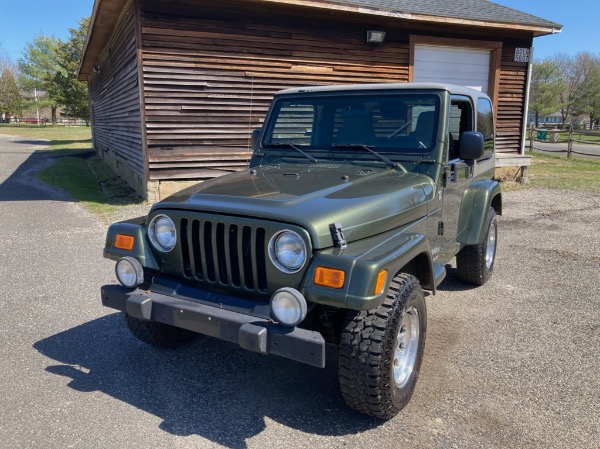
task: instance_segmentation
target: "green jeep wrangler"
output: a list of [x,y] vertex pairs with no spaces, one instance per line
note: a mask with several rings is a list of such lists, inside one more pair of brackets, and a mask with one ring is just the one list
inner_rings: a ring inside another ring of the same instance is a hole
[[423,354],[427,323],[423,289],[435,293],[455,255],[458,275],[467,282],[481,286],[492,276],[497,240],[497,215],[501,215],[502,203],[499,183],[493,180],[495,162],[493,108],[488,96],[468,88],[439,84],[372,84],[287,89],[276,94],[263,126],[251,134],[254,151],[248,169],[196,185],[155,204],[147,216],[110,225],[103,256],[116,261],[116,275],[120,285],[106,285],[101,288],[102,304],[124,312],[128,328],[140,340],[159,347],[175,347],[201,334],[232,342],[250,351],[272,354],[324,368],[326,342],[338,348],[340,391],[351,408],[384,419],[392,418],[407,404],[415,388]]

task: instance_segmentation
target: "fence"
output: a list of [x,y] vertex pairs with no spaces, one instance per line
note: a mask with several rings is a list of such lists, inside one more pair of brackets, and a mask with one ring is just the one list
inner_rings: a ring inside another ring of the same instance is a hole
[[[22,125],[42,125],[44,126],[52,124],[51,120],[47,118],[43,118],[39,119],[26,117],[22,118],[11,117],[11,118],[4,121],[0,121],[0,123],[7,123],[19,126]],[[89,126],[89,120],[69,118],[61,118],[56,121],[56,125],[69,126]]]
[[[529,151],[535,150],[544,152],[555,153],[567,153],[568,159],[574,154],[593,157],[600,157],[600,132],[589,130],[574,130],[572,125],[566,130],[556,129],[534,128],[532,125],[529,129]],[[536,142],[543,143],[549,143],[543,146],[536,145]],[[558,144],[566,144],[566,149],[564,146]],[[575,149],[574,145],[578,146]]]

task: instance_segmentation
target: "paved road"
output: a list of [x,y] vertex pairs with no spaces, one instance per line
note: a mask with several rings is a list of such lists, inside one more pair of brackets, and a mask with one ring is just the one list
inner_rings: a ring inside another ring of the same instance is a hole
[[328,368],[321,370],[278,358],[248,353],[226,343],[205,338],[175,352],[152,349],[134,340],[125,330],[120,316],[99,306],[99,285],[113,280],[113,264],[101,258],[105,227],[78,206],[35,182],[34,172],[48,161],[39,144],[0,137],[0,340],[0,446],[4,448],[238,448],[398,448],[404,446],[418,448],[600,448],[600,317],[600,235],[598,231],[600,196],[534,189],[506,193],[496,272],[488,285],[473,290],[455,281],[451,272],[437,296],[428,296],[429,330],[425,357],[417,390],[409,406],[391,422],[383,423],[348,411],[338,393],[334,352],[328,355]]
[[[572,149],[576,156],[582,156],[593,157],[597,159],[600,157],[600,144],[588,144],[573,142]],[[565,142],[549,143],[551,142],[542,142],[536,141],[534,144],[534,149],[541,150],[545,152],[561,154],[565,155],[568,150],[568,144]]]

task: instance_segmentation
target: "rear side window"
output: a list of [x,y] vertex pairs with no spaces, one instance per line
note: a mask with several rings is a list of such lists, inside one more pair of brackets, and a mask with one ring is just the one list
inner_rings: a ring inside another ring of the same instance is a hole
[[477,131],[483,134],[484,140],[485,157],[490,157],[494,150],[494,122],[493,111],[491,103],[488,99],[480,98],[477,102]]

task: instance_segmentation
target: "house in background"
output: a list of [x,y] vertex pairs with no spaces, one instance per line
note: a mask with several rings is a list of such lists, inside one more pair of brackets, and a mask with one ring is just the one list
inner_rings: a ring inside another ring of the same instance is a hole
[[[105,161],[144,197],[153,202],[192,183],[244,168],[250,158],[250,131],[260,126],[274,92],[293,86],[350,83],[435,81],[476,87],[487,93],[495,101],[498,166],[527,166],[531,160],[524,155],[524,132],[527,120],[528,79],[531,67],[530,53],[534,37],[560,32],[561,25],[483,0],[226,0],[216,1],[182,0],[95,0],[90,29],[79,71],[79,79],[88,81],[94,146]],[[385,31],[383,43],[368,42],[368,31]]]
[[534,112],[528,112],[528,126],[534,125],[536,127],[550,127],[554,128],[562,126],[562,116],[560,112],[556,112],[552,114],[548,115],[540,115],[538,118],[538,122],[536,125],[535,122],[536,117]]

